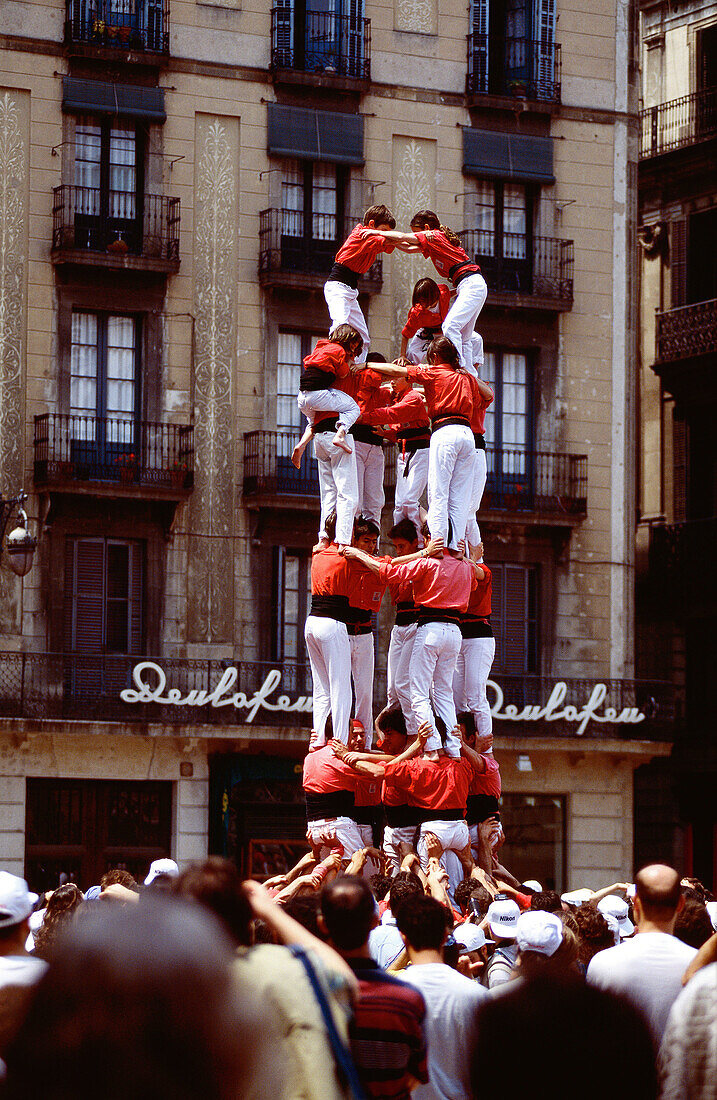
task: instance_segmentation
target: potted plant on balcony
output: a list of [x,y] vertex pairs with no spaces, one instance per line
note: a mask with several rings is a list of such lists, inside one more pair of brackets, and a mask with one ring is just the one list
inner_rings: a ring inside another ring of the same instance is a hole
[[527,98],[528,90],[527,80],[523,79],[515,79],[508,82],[509,95],[517,97]]
[[94,19],[92,25],[92,37],[94,41],[101,41],[104,39],[106,31],[106,24],[104,20],[98,19]]
[[136,481],[138,469],[137,457],[133,453],[121,454],[116,461],[119,468],[120,480],[123,484],[131,484]]
[[188,470],[188,466],[186,461],[177,459],[173,464],[170,471],[172,486],[175,488],[184,488],[186,481]]
[[115,239],[107,245],[107,251],[116,254],[126,254],[129,250],[128,244],[126,242],[119,234]]

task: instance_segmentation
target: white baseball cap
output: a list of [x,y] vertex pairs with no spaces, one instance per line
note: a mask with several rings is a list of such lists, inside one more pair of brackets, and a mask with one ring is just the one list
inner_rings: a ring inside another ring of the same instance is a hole
[[179,875],[179,869],[177,863],[170,858],[162,858],[152,862],[150,866],[149,872],[144,881],[145,886],[150,885],[158,876],[166,876],[174,878]]
[[518,919],[516,930],[516,940],[521,951],[533,951],[552,958],[563,940],[563,923],[556,914],[539,910],[524,912]]
[[561,901],[576,908],[592,898],[592,891],[586,888],[579,889],[561,894]]
[[611,915],[617,920],[621,938],[629,937],[634,932],[635,928],[634,924],[629,920],[629,908],[628,903],[616,895],[608,895],[599,901],[597,907],[604,916]]
[[30,892],[26,881],[7,872],[0,870],[0,928],[6,928],[23,921],[29,917],[38,898],[37,894]]
[[470,922],[466,922],[455,927],[453,934],[455,941],[467,951],[471,951],[478,950],[487,944],[495,942],[486,938],[484,931],[475,924]]
[[487,912],[487,918],[492,934],[498,938],[506,938],[511,939],[515,937],[517,923],[520,916],[520,909],[516,902],[510,899],[492,901]]

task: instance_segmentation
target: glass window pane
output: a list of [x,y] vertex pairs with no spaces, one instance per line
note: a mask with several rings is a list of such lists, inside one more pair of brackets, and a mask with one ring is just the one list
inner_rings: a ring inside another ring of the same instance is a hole
[[[485,358],[482,374],[482,378],[495,392],[496,388],[495,380],[496,376],[496,358],[494,353],[486,351]],[[486,443],[489,447],[495,440],[495,417],[496,403],[498,399],[498,395],[496,392],[496,399],[487,409],[485,415],[485,437]],[[492,459],[492,454],[488,454],[489,470]]]
[[95,435],[94,419],[97,409],[98,328],[96,314],[73,313],[72,320],[71,368],[70,391],[70,410],[72,415],[79,418],[72,423],[72,437],[76,439],[94,439]]
[[304,237],[304,174],[303,167],[296,161],[286,163],[284,170],[281,188],[282,196],[282,236]]
[[136,217],[136,143],[134,130],[113,128],[110,133],[109,157],[110,217],[131,220]]
[[107,386],[106,401],[108,418],[113,420],[119,418],[132,419],[135,411],[135,351],[136,329],[135,321],[132,317],[110,316],[107,320],[107,365],[106,370]]
[[495,249],[495,185],[492,181],[484,180],[476,180],[476,201],[475,212],[476,250],[479,255],[490,256],[494,255]]
[[319,163],[313,165],[312,214],[312,234],[314,239],[332,241],[336,239],[337,233],[336,217],[337,207],[337,190],[336,169],[334,165]]
[[74,185],[81,190],[75,194],[75,213],[90,215],[99,215],[100,162],[101,158],[101,127],[80,116],[77,121],[75,129],[75,150]]
[[278,333],[277,387],[277,429],[299,429],[302,425],[302,418],[298,408],[296,399],[298,392],[302,361],[301,336],[296,333]]
[[526,234],[527,230],[526,213],[526,193],[524,185],[506,182],[503,186],[503,249],[505,257],[511,259],[524,259],[526,255]]

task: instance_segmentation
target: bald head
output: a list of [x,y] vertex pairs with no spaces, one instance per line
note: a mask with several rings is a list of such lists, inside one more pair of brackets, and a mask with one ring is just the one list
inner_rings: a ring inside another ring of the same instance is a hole
[[636,877],[636,895],[645,918],[650,921],[665,922],[675,918],[681,899],[680,877],[677,871],[667,865],[655,864],[646,867],[639,871]]

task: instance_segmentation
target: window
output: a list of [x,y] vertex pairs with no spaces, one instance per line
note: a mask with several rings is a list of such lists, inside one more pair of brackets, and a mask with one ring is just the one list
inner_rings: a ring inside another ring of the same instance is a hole
[[493,672],[508,675],[537,674],[539,670],[538,649],[538,576],[536,567],[517,564],[497,564],[491,564],[492,578],[492,608],[491,621],[496,641],[496,653]]
[[469,62],[469,89],[475,93],[515,96],[551,100],[556,96],[555,63],[555,0],[471,0],[471,28]]
[[334,164],[322,162],[287,161],[282,174],[281,246],[282,266],[291,270],[327,272],[340,243],[344,221],[343,201],[346,179],[344,170]]
[[311,554],[303,550],[294,550],[280,546],[275,548],[274,620],[275,628],[274,633],[273,656],[276,660],[294,664],[302,664],[307,660],[304,637],[304,624],[309,610],[311,594]]
[[319,336],[306,333],[286,332],[279,332],[278,337],[277,396],[276,421],[278,429],[303,430],[306,425],[304,417],[300,414],[297,403],[297,397],[303,360],[316,346]]
[[565,889],[565,799],[562,795],[509,793],[501,797],[501,815],[507,840],[500,856],[522,882],[529,877],[536,877],[546,889],[552,889],[561,892]]
[[516,495],[524,497],[527,505],[532,488],[532,425],[530,412],[532,405],[532,381],[529,360],[526,354],[499,350],[485,353],[484,380],[494,389],[495,399],[486,412],[485,433],[488,450],[487,459],[488,465],[487,492],[496,494],[495,504],[499,507],[511,507],[511,501],[506,498]]
[[141,251],[142,151],[135,127],[128,123],[116,124],[82,115],[76,120],[75,133],[74,186],[75,247],[102,250],[112,247],[132,252]]
[[65,652],[95,654],[141,654],[143,642],[143,584],[144,562],[143,546],[140,542],[100,538],[67,538],[65,554],[64,618],[64,648]]
[[281,68],[360,78],[366,75],[364,39],[363,0],[311,0],[310,5],[304,0],[275,0],[273,15],[272,63]]
[[534,192],[529,185],[520,182],[478,179],[476,183],[473,250],[492,289],[532,293],[533,218]]

